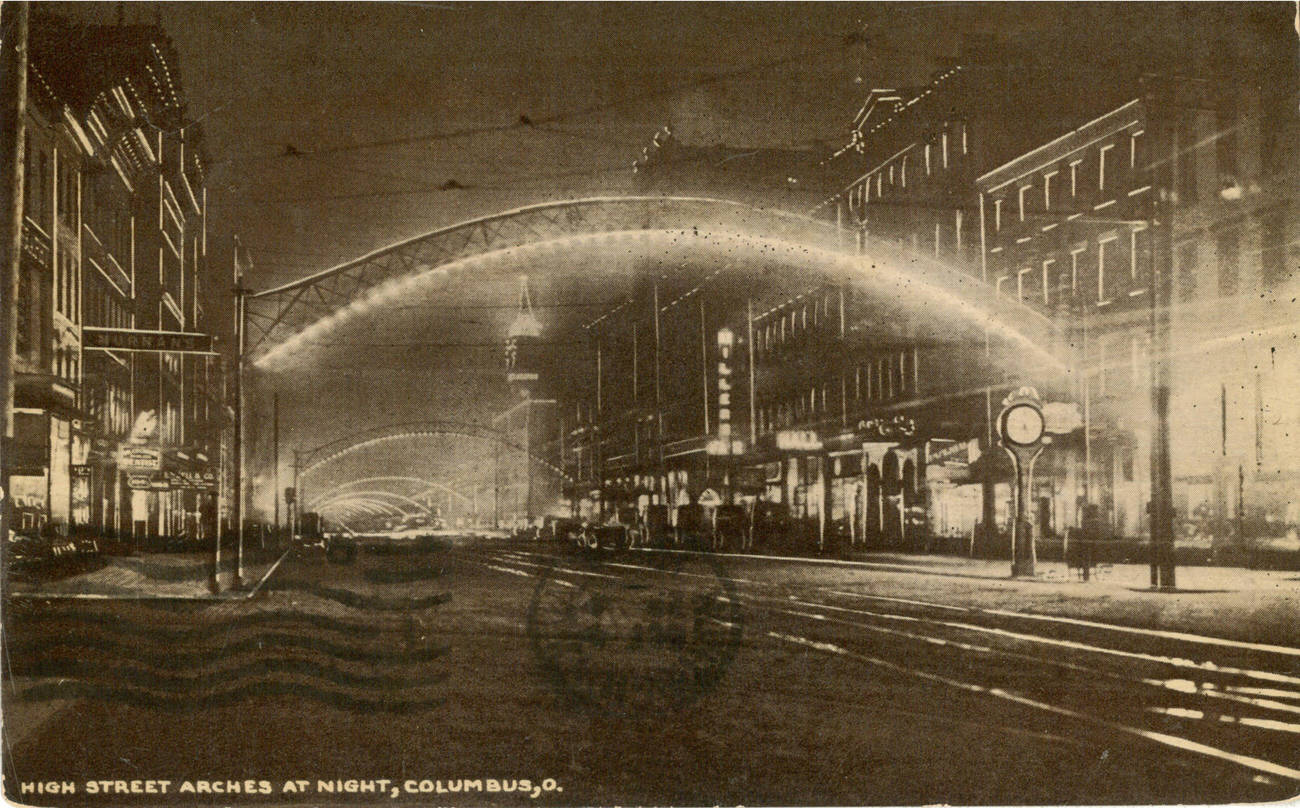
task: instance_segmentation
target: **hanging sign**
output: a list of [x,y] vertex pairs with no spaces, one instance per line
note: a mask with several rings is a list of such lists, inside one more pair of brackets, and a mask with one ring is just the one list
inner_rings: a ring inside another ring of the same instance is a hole
[[212,336],[208,334],[183,332],[93,327],[82,327],[82,348],[134,352],[169,352],[199,354],[213,354]]

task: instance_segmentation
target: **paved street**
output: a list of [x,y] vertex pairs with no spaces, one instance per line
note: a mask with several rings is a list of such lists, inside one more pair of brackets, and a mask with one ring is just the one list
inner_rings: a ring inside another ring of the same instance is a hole
[[[328,564],[318,549],[295,551],[251,599],[216,602],[21,600],[6,610],[7,654],[14,690],[6,695],[6,793],[30,805],[139,801],[139,795],[87,794],[86,781],[170,780],[164,800],[194,802],[181,784],[212,786],[219,802],[320,801],[325,779],[362,801],[373,787],[399,800],[518,804],[720,803],[847,804],[1260,801],[1292,796],[1300,779],[1296,713],[1300,711],[1300,649],[1257,643],[1234,631],[1208,636],[1143,628],[1142,610],[1127,605],[1127,626],[1069,617],[1069,598],[1040,583],[967,580],[910,570],[652,551],[579,553],[550,544],[460,540],[422,552],[362,553],[352,565]],[[76,796],[19,795],[20,783],[75,781]],[[302,779],[306,791],[284,793],[284,781]],[[1239,614],[1243,632],[1258,614]]]

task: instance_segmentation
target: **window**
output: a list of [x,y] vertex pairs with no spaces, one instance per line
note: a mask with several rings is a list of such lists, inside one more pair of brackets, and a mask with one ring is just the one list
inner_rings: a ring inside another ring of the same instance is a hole
[[1237,132],[1238,126],[1236,108],[1229,102],[1216,111],[1215,132],[1218,133],[1215,143],[1215,157],[1218,177],[1221,187],[1237,180]]
[[1182,153],[1176,160],[1178,177],[1176,188],[1179,202],[1186,204],[1198,201],[1198,185],[1196,171],[1197,160],[1193,146],[1197,141],[1195,112],[1187,112],[1177,134],[1178,146],[1174,151]]
[[1032,279],[1028,285],[1025,277],[1032,272],[1032,267],[1022,267],[1017,274],[1017,300],[1020,302],[1025,302],[1027,292],[1032,293],[1031,289],[1026,288],[1032,285]]
[[907,157],[906,155],[902,157],[900,168],[900,179],[902,187],[906,188],[907,182]]
[[942,163],[944,168],[947,169],[949,165],[948,156],[948,135],[947,131],[944,131],[941,136],[942,148]]
[[1069,163],[1070,175],[1070,191],[1071,197],[1076,197],[1078,188],[1077,189],[1078,167],[1082,161],[1080,160],[1076,160]]
[[1071,278],[1070,289],[1072,295],[1077,293],[1080,263],[1082,254],[1086,251],[1086,247],[1082,246],[1071,250]]
[[1264,285],[1270,288],[1285,281],[1287,276],[1286,253],[1286,208],[1284,204],[1266,210],[1260,215],[1261,227],[1261,280]]
[[889,167],[889,183],[892,187],[895,183],[895,167],[892,163]]
[[1043,261],[1042,266],[1042,301],[1044,305],[1050,305],[1050,298],[1049,291],[1051,284],[1051,275],[1054,270],[1055,259],[1048,259]]
[[1108,253],[1113,252],[1113,245],[1117,239],[1115,235],[1099,242],[1098,247],[1097,280],[1098,304],[1108,302],[1107,295],[1106,279],[1107,261]]
[[1138,130],[1131,133],[1130,138],[1130,169],[1136,169],[1138,162],[1138,156],[1139,138],[1144,134],[1144,130]]
[[1001,221],[1001,210],[1002,200],[1000,199],[994,201],[994,228],[995,232],[1000,231]]
[[936,222],[934,226],[934,253],[937,258],[940,255],[941,247],[941,223]]
[[1221,297],[1230,297],[1237,293],[1239,277],[1239,237],[1235,229],[1229,227],[1221,230],[1216,236],[1216,255],[1218,267],[1218,289]]
[[1147,237],[1146,226],[1136,226],[1130,233],[1130,279],[1136,283],[1139,276],[1142,259],[1146,254]]
[[1009,276],[1004,275],[997,277],[995,285],[995,290],[996,296],[1001,297],[1003,292],[1003,286],[1005,282],[1009,280]]
[[1099,184],[1098,186],[1100,190],[1105,190],[1106,186],[1106,166],[1107,152],[1114,148],[1114,144],[1107,144],[1100,147],[1099,154]]
[[924,147],[924,151],[925,169],[928,177],[931,173],[931,144],[927,143]]
[[1032,186],[1027,185],[1019,188],[1018,195],[1018,217],[1020,222],[1024,222],[1025,218],[1026,202],[1025,202],[1027,193],[1032,190]]
[[1052,179],[1060,172],[1052,171],[1044,175],[1043,180],[1043,188],[1044,210],[1051,210],[1051,185]]

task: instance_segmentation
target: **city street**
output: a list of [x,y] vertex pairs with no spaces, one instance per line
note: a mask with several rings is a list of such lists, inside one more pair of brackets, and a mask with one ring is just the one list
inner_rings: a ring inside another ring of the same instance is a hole
[[1285,3],[559,3],[409,2],[127,3],[0,0],[0,757],[4,800],[33,805],[946,805],[1248,803],[1295,798],[1300,787],[1300,55],[1295,9]]
[[[923,570],[643,550],[580,552],[546,543],[456,538],[435,549],[362,552],[351,565],[328,564],[317,547],[295,551],[251,598],[213,603],[25,599],[6,612],[6,663],[11,669],[6,793],[25,782],[77,781],[77,796],[21,796],[29,804],[82,804],[138,800],[139,796],[86,795],[84,780],[169,780],[170,800],[193,801],[177,791],[184,781],[267,781],[274,794],[244,794],[239,801],[319,801],[324,780],[389,781],[375,786],[400,800],[518,804],[520,794],[459,791],[461,780],[555,782],[535,798],[539,804],[713,803],[838,804],[1260,801],[1290,797],[1300,779],[1296,714],[1300,709],[1300,648],[1143,627],[1142,610],[1129,607],[1128,627],[1072,617],[1067,595],[1018,593],[1012,581],[960,580]],[[309,780],[305,793],[282,792],[285,780]],[[1104,589],[1078,608],[1095,608],[1113,594]]]

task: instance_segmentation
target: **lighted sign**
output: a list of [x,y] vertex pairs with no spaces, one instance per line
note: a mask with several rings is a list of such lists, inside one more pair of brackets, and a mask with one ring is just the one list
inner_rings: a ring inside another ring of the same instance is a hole
[[776,445],[779,450],[794,451],[816,451],[822,449],[822,443],[816,431],[808,430],[783,430],[776,433]]

